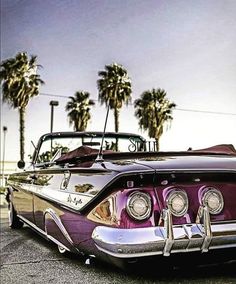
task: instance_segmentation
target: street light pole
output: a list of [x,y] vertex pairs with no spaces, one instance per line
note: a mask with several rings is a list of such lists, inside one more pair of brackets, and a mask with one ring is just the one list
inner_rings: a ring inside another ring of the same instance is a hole
[[3,150],[2,165],[2,186],[6,185],[5,184],[4,179],[4,171],[5,157],[5,153],[6,137],[7,127],[5,126],[3,126]]
[[[59,105],[59,102],[54,100],[52,100],[51,102],[50,100],[51,112],[50,127],[50,131],[52,134],[53,130],[53,126],[54,112],[54,107]],[[52,154],[52,145],[53,147],[52,142],[52,137],[51,140],[51,156]]]
[[59,102],[57,101],[52,100],[51,102],[50,100],[51,112],[51,118],[50,122],[51,120],[50,129],[51,134],[53,131],[53,125],[54,111],[54,106],[58,106],[59,104]]

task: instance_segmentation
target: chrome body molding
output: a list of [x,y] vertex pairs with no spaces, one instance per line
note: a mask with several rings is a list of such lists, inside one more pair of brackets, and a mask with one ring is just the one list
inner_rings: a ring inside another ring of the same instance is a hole
[[[21,184],[21,191],[34,195],[49,201],[52,202],[60,204],[72,209],[73,210],[78,211],[82,208],[90,201],[94,198],[94,195],[86,193],[75,193],[70,191],[64,190],[54,189],[49,187],[41,186],[33,184],[30,185],[26,184]],[[14,184],[10,182],[8,182],[8,186],[11,191],[13,191]]]
[[47,238],[59,246],[63,248],[67,251],[72,251],[70,249],[56,239],[50,235],[48,235]]
[[[46,226],[44,231],[37,226],[33,223],[31,222],[27,219],[20,215],[17,216],[26,224],[43,236],[45,239],[50,240],[59,246],[60,246],[67,250],[68,251],[70,251],[70,249],[63,244],[52,236],[48,234],[47,235]],[[56,219],[53,219],[65,237],[71,244],[72,246],[73,244],[73,243],[69,236],[69,235],[66,231],[63,225],[60,227],[59,226],[61,222],[55,221],[58,219],[54,218]],[[48,209],[47,213],[48,213],[52,216],[50,213],[54,212],[53,211],[52,209]]]
[[[59,217],[55,212],[55,211],[50,208],[49,208],[45,210],[44,217],[44,221],[45,219],[47,214],[49,214],[55,223],[62,233],[63,235],[69,243],[73,246],[73,242],[61,221]],[[53,236],[49,235],[47,231],[46,222],[45,223],[45,232],[48,238],[55,239]]]
[[24,223],[28,225],[39,233],[47,239],[47,235],[46,235],[45,231],[42,230],[37,226],[33,223],[27,219],[20,215],[17,216],[24,222]]
[[64,190],[58,190],[52,189],[48,187],[42,187],[34,185],[31,189],[31,193],[32,193],[38,196],[46,199],[50,201],[60,203],[58,204],[64,205],[70,208],[75,210],[79,210],[93,198],[94,196],[90,194],[85,194],[75,193]]
[[217,223],[211,224],[208,209],[203,207],[203,216],[201,216],[203,220],[203,224],[198,223],[181,225],[173,225],[171,213],[168,209],[164,209],[163,216],[164,226],[160,226],[144,228],[123,229],[100,226],[96,227],[93,232],[92,237],[98,249],[103,252],[109,255],[120,258],[144,257],[146,256],[161,255],[168,256],[173,253],[180,253],[194,251],[206,252],[210,250],[225,248],[236,247],[236,220],[233,220],[227,223]]
[[[136,174],[136,175],[148,173],[154,173],[152,172],[161,173],[231,173],[235,174],[236,173],[236,169],[232,168],[227,169],[221,168],[176,168],[172,167],[174,168],[167,167],[169,168],[156,168],[149,166],[146,166],[151,168],[146,170],[143,169],[138,171],[132,170],[128,170],[124,172],[119,172],[114,178],[114,180],[118,178],[119,176],[123,176]],[[144,165],[136,161],[136,164]]]

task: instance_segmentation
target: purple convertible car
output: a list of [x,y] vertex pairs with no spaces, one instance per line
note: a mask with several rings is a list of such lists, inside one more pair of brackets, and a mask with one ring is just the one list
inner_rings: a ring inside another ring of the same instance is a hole
[[56,244],[61,253],[72,252],[109,261],[115,264],[137,262],[149,257],[167,259],[175,255],[184,256],[193,252],[198,255],[207,255],[213,252],[225,252],[236,248],[236,151],[232,145],[220,145],[210,148],[196,151],[190,150],[182,152],[155,152],[155,143],[147,142],[139,135],[124,133],[79,132],[61,132],[43,135],[40,139],[33,155],[30,167],[24,170],[10,175],[8,179],[8,194],[10,227],[14,229],[21,228],[25,223]]

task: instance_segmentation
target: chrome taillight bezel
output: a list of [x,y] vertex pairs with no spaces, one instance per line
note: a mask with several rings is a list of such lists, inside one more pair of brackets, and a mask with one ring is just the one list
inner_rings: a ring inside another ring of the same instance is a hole
[[[142,192],[138,191],[133,191],[129,196],[127,200],[126,206],[126,210],[129,216],[134,219],[139,221],[148,219],[151,215],[152,211],[152,204],[150,195],[147,193]],[[144,206],[146,209],[142,214],[138,213],[136,209],[135,211],[135,202],[136,202],[139,201],[143,202]]]
[[[173,215],[177,217],[181,217],[185,215],[187,213],[189,205],[187,193],[184,190],[176,188],[173,188],[168,194],[168,195],[166,199],[166,203],[167,207]],[[176,198],[177,198],[183,201],[183,205],[181,210],[178,211],[174,209],[173,204],[173,203]]]
[[[208,208],[210,214],[215,215],[221,213],[224,207],[224,201],[223,196],[220,190],[216,188],[212,187],[207,187],[204,189],[204,193],[202,199],[202,204]],[[216,198],[217,198],[218,203],[219,203],[216,209],[213,209],[212,206],[209,205],[209,200],[212,196]]]

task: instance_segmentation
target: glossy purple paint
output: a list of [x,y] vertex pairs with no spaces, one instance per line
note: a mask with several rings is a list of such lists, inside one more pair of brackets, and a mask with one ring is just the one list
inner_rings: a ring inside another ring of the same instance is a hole
[[[28,172],[11,175],[8,183],[11,188],[12,201],[17,213],[25,222],[34,227],[57,244],[62,244],[68,249],[75,252],[103,257],[104,253],[99,250],[92,239],[92,233],[97,226],[105,226],[123,229],[146,228],[164,226],[161,217],[163,210],[167,208],[166,199],[169,191],[173,189],[183,190],[187,193],[189,206],[187,213],[182,217],[172,216],[173,225],[196,224],[197,215],[205,188],[210,187],[216,188],[221,192],[224,199],[224,209],[218,214],[209,216],[211,223],[236,220],[236,156],[216,155],[186,153],[182,155],[178,153],[138,153],[118,153],[105,156],[104,161],[95,162],[94,159],[68,165],[55,164],[50,168],[37,168]],[[152,209],[150,217],[142,221],[138,221],[128,215],[126,208],[128,197],[135,191],[141,191],[150,195]],[[73,207],[76,202],[82,201],[82,195],[89,192],[88,187],[92,190],[90,201],[77,208]],[[56,192],[54,197],[45,194],[47,188]],[[70,176],[66,188],[62,186],[66,176]],[[71,198],[57,197],[62,193]],[[83,188],[86,192],[81,191]]]

